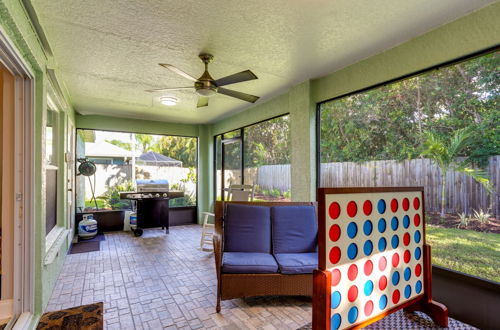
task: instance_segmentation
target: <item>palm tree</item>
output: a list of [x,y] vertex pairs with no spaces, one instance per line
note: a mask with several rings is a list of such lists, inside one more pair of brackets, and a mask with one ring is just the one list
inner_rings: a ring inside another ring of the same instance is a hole
[[441,217],[445,217],[445,193],[447,173],[451,170],[464,173],[483,185],[489,193],[492,189],[486,171],[480,169],[468,167],[471,163],[469,157],[461,161],[457,159],[465,148],[471,145],[474,140],[473,131],[469,128],[465,129],[457,130],[448,140],[430,132],[425,132],[424,150],[421,155],[434,161],[441,171],[442,184],[441,197]]

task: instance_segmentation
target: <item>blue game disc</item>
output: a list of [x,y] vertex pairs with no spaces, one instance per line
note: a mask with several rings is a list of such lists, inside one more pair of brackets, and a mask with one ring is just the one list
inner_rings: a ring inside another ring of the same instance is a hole
[[411,271],[410,267],[407,267],[404,272],[404,278],[407,282],[410,279],[411,275]]
[[403,218],[403,225],[405,229],[409,228],[410,223],[410,219],[408,215],[405,215]]
[[341,324],[341,318],[340,314],[336,313],[331,318],[331,329],[334,330],[340,329],[339,328]]
[[378,222],[378,230],[380,233],[384,233],[386,229],[386,222],[384,218],[380,218]]
[[331,294],[331,308],[334,309],[338,307],[340,305],[341,301],[341,295],[339,291],[336,291]]
[[420,294],[420,293],[422,289],[422,283],[419,279],[416,283],[415,288],[416,293],[419,294]]
[[351,324],[355,323],[358,317],[358,311],[357,307],[353,306],[354,307],[351,307],[348,313],[348,320]]
[[400,275],[398,271],[395,271],[392,276],[392,283],[393,285],[397,285],[399,283],[400,279]]
[[356,237],[358,230],[357,226],[355,222],[350,222],[348,225],[347,230],[347,234],[349,238],[354,239],[352,238]]
[[395,231],[397,230],[399,225],[399,221],[397,217],[394,216],[391,220],[391,228]]
[[380,199],[377,204],[377,209],[380,214],[384,214],[386,209],[386,205],[385,200],[381,199]]
[[363,250],[365,255],[367,256],[371,255],[371,254],[373,250],[373,242],[372,244],[371,240],[367,240],[364,244]]
[[386,295],[382,295],[380,298],[379,302],[379,306],[380,310],[382,310],[386,308],[387,304],[387,297]]
[[367,237],[368,236],[372,233],[373,227],[373,225],[371,221],[370,220],[366,220],[364,223],[363,228],[364,233]]
[[421,238],[421,234],[419,230],[417,230],[414,235],[414,239],[416,243],[420,243]]
[[394,247],[394,249],[398,247],[399,243],[399,237],[397,235],[393,235],[392,239],[391,240],[391,245],[393,249]]
[[370,280],[368,280],[365,284],[364,288],[364,292],[366,296],[370,296],[373,291],[374,286],[372,281]]
[[381,252],[385,251],[387,244],[386,239],[383,237],[379,239],[378,246],[379,252]]
[[411,293],[411,286],[409,285],[407,285],[404,290],[404,295],[407,300],[410,297]]
[[356,258],[358,251],[357,245],[355,243],[351,243],[348,248],[347,254],[349,259],[352,260]]
[[415,250],[415,251],[414,255],[416,260],[420,260],[421,255],[421,251],[420,247],[417,247]]

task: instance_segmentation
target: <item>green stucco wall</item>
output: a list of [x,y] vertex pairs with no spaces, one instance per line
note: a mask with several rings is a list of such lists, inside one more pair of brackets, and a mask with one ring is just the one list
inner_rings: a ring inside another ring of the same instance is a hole
[[[56,259],[50,265],[44,265],[45,253],[45,188],[45,181],[43,159],[44,145],[44,130],[46,114],[46,97],[48,81],[46,74],[47,65],[50,60],[45,56],[22,5],[18,0],[0,1],[0,28],[5,36],[9,39],[33,74],[34,80],[34,142],[34,176],[35,186],[33,191],[35,203],[34,218],[34,225],[35,229],[34,238],[34,298],[33,305],[35,317],[32,322],[37,321],[49,299],[54,285],[65,257],[69,243],[67,240],[63,243]],[[64,113],[63,122],[74,119],[73,109],[59,109]],[[61,125],[59,146],[65,146],[66,136],[64,125]],[[58,210],[58,216],[62,217],[65,213],[64,203],[65,197],[61,198],[62,203]],[[59,188],[62,192],[64,182],[60,182]],[[64,222],[63,218],[59,218],[58,223]],[[64,173],[64,168],[60,170]]]
[[115,131],[119,131],[139,133],[150,134],[160,134],[198,137],[198,125],[181,124],[173,123],[168,123],[156,121],[142,120],[123,118],[112,117],[92,115],[82,115],[76,114],[76,122],[77,128],[93,129]]

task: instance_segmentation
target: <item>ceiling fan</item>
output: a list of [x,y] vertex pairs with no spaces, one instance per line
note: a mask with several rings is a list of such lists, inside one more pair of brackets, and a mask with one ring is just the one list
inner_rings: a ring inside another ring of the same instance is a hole
[[254,73],[249,70],[244,71],[215,80],[208,72],[208,64],[213,60],[213,56],[210,54],[201,53],[199,57],[205,65],[205,70],[201,77],[197,79],[170,64],[158,64],[161,66],[168,69],[177,74],[194,82],[194,86],[187,87],[167,88],[145,90],[148,92],[159,92],[189,89],[194,89],[199,96],[197,104],[197,108],[208,106],[209,97],[214,95],[217,93],[240,99],[248,102],[255,103],[260,97],[252,95],[228,89],[221,87],[227,85],[257,79],[259,78]]

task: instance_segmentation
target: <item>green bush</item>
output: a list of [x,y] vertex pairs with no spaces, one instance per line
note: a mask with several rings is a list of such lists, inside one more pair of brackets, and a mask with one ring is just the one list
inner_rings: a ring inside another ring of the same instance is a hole
[[116,210],[129,209],[131,205],[129,200],[121,200],[119,194],[120,192],[133,191],[134,187],[131,181],[127,181],[107,188],[106,192],[101,196],[97,200],[102,199],[106,208],[110,208]]

